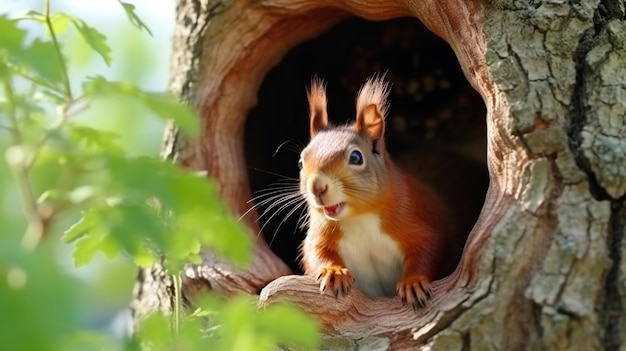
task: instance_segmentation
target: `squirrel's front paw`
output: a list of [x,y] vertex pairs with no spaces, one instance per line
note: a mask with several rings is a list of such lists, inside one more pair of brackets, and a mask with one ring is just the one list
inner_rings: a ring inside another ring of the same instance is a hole
[[340,294],[343,296],[347,295],[351,288],[354,282],[354,279],[347,268],[340,266],[327,266],[320,269],[318,274],[316,280],[320,282],[320,293],[324,293],[327,289],[334,293],[336,297]]
[[415,310],[426,305],[428,299],[432,298],[432,292],[429,278],[420,274],[416,274],[403,278],[397,285],[397,292],[401,299],[403,304],[409,303],[412,307]]

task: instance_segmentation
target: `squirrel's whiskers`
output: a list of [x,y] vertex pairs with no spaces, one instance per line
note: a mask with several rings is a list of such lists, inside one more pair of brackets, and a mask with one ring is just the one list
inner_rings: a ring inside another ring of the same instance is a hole
[[[280,221],[273,234],[268,244],[271,247],[279,232],[283,224],[296,212],[300,209],[300,216],[297,223],[301,226],[308,222],[308,215],[305,210],[306,208],[306,202],[300,193],[299,184],[299,179],[282,175],[274,172],[259,169],[255,167],[255,170],[270,174],[279,177],[279,180],[268,185],[267,188],[256,191],[255,196],[246,202],[254,204],[243,214],[239,218],[240,221],[254,210],[258,210],[258,216],[254,223],[264,220],[257,234],[257,239],[262,235],[268,224],[275,220],[282,214],[286,212],[286,214],[280,218]],[[296,143],[290,140],[282,144],[276,151],[277,152],[288,143]]]

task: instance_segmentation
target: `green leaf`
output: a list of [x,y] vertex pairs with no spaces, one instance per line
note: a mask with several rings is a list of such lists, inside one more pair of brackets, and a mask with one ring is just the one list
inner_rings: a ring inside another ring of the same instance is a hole
[[91,350],[96,351],[115,350],[119,350],[120,348],[116,341],[107,334],[84,330],[79,330],[69,335],[68,345],[63,348],[65,350],[76,350],[87,351]]
[[[79,240],[75,245],[73,256],[75,266],[81,266],[90,262],[98,252],[102,251],[107,257],[111,258],[120,253],[120,244],[115,241],[114,233],[116,229],[120,231],[119,224],[121,221],[119,217],[119,211],[113,208],[100,208],[96,209],[92,208],[84,213],[77,223],[73,225],[64,233],[63,240],[67,243]],[[132,236],[136,240],[141,240],[138,236]]]
[[150,207],[143,201],[132,201],[125,202],[124,200],[112,208],[115,211],[109,211],[103,212],[108,216],[112,216],[106,220],[109,221],[117,219],[110,227],[109,232],[113,240],[124,248],[131,256],[136,257],[137,255],[144,260],[147,253],[146,245],[156,246],[159,250],[167,252],[167,243],[166,238],[168,234],[157,211]]
[[136,15],[135,10],[135,6],[132,4],[128,3],[118,0],[118,1],[122,6],[130,22],[136,27],[141,30],[142,29],[146,31],[152,37],[152,33],[142,20]]
[[25,30],[20,29],[17,25],[17,21],[10,19],[5,15],[0,15],[0,30],[3,34],[0,38],[0,48],[10,51],[15,51],[22,50],[22,45],[27,34]]
[[54,13],[50,18],[50,20],[53,32],[57,35],[63,34],[67,29],[69,24],[73,18],[73,17],[65,13]]
[[[98,252],[102,252],[107,258],[112,259],[122,252],[121,251],[119,246],[107,232],[100,230],[100,228],[95,227],[91,232],[76,243],[74,253],[73,252],[74,264],[78,267],[83,266],[91,262]],[[102,225],[101,221],[98,225]]]
[[225,255],[234,263],[242,268],[249,264],[250,258],[250,252],[252,249],[252,241],[249,236],[244,230],[241,224],[232,218],[224,216],[214,216],[206,219],[204,223],[206,229],[201,234],[201,241],[206,245],[212,248],[218,253]]
[[156,263],[156,257],[154,253],[147,250],[141,252],[137,252],[134,256],[134,261],[136,265],[140,267],[145,268],[149,267]]
[[61,12],[50,15],[49,19],[51,28],[46,24],[47,19],[45,15],[34,11],[30,11],[20,19],[31,19],[45,25],[47,34],[50,35],[50,29],[52,30],[57,37],[67,30],[69,22],[73,24],[79,34],[91,49],[98,53],[103,59],[108,66],[110,66],[112,59],[111,50],[106,41],[106,37],[96,29],[90,26],[80,18]]
[[54,84],[61,84],[63,77],[63,72],[61,63],[58,58],[59,53],[53,43],[45,41],[36,38],[32,43],[31,46],[22,52],[18,52],[15,57],[22,63],[26,64],[37,72],[41,77]]
[[112,132],[101,130],[86,126],[70,123],[66,124],[69,130],[72,141],[76,144],[80,144],[89,149],[101,151],[114,155],[123,155],[124,151],[118,141],[119,137],[118,134]]
[[110,163],[108,167],[115,175],[115,182],[120,190],[124,187],[130,188],[133,192],[123,192],[128,200],[131,196],[137,201],[147,201],[151,198],[158,199],[167,233],[163,237],[157,236],[158,230],[149,235],[164,252],[169,260],[187,260],[196,258],[201,246],[209,247],[240,265],[248,264],[252,241],[239,222],[230,216],[219,198],[215,188],[211,182],[192,173],[181,169],[177,166],[160,160],[142,157],[128,160],[117,160]]
[[175,97],[167,93],[151,93],[142,91],[132,84],[125,82],[116,82],[108,81],[100,75],[89,79],[83,86],[85,94],[94,98],[109,96],[120,96],[132,99],[140,103],[161,118],[165,120],[172,119],[180,128],[185,134],[196,137],[199,133],[199,123],[198,119],[189,107],[180,103]]
[[[67,242],[79,241],[76,245],[74,256],[76,264],[84,264],[90,261],[99,250],[109,257],[116,255],[122,250],[132,256],[136,263],[142,266],[150,265],[159,253],[166,257],[166,267],[172,271],[178,271],[185,263],[201,261],[199,254],[202,247],[207,247],[241,267],[249,263],[252,244],[251,238],[236,219],[228,215],[228,211],[221,201],[213,184],[205,178],[158,159],[144,157],[134,158],[125,158],[120,155],[102,154],[100,165],[107,178],[96,187],[89,187],[84,205],[90,208],[77,223],[68,229],[63,238]],[[74,127],[73,133],[94,143],[103,143],[106,148],[107,142],[100,133],[89,128]]]
[[63,242],[69,243],[81,238],[85,235],[90,231],[97,227],[99,223],[99,219],[96,214],[94,210],[89,210],[84,212],[78,222],[69,227],[65,232],[62,238]]
[[259,312],[258,323],[260,329],[276,338],[279,344],[284,344],[295,347],[310,350],[315,350],[319,348],[319,330],[317,325],[312,318],[300,309],[295,306],[283,303],[279,303],[270,306],[265,310]]
[[106,37],[96,29],[88,25],[83,21],[74,17],[69,18],[79,33],[88,45],[101,56],[107,65],[110,66],[112,59],[111,52],[110,48],[106,42]]
[[[53,254],[53,246],[49,245],[27,255],[20,252],[18,260],[9,262],[6,257],[0,257],[0,312],[0,340],[2,340],[2,349],[11,350],[63,350],[67,340],[68,335],[79,329],[84,321],[80,319],[82,308],[87,307],[82,303],[79,293],[83,287],[75,280],[67,276],[58,266],[58,257]],[[21,251],[16,246],[13,251]]]
[[144,345],[149,345],[149,350],[156,351],[185,350],[196,351],[212,350],[214,346],[206,342],[209,340],[202,334],[202,325],[200,319],[186,319],[176,328],[177,332],[172,331],[171,323],[171,319],[161,313],[153,313],[140,321],[137,331],[137,335]]
[[220,331],[217,350],[252,350],[253,341],[257,335],[255,335],[254,326],[255,314],[250,300],[243,296],[236,296],[227,303],[219,312],[218,319],[222,327]]
[[[63,33],[67,28],[67,26],[73,17],[65,13],[55,13],[50,16],[50,21],[52,29],[55,35],[59,35]],[[19,20],[22,19],[26,19],[33,20],[45,25],[46,23],[46,17],[44,14],[30,10],[25,15],[20,18],[16,18]],[[47,34],[50,35],[49,30],[46,25]]]
[[28,46],[26,43],[27,32],[17,27],[17,21],[9,19],[5,15],[0,15],[0,51],[0,60],[1,65],[16,73],[27,77],[34,75],[36,80],[38,76],[45,81],[46,85],[62,95],[63,91],[60,88],[63,82],[63,78],[64,74],[57,49],[52,42],[42,40],[38,38],[34,39]]
[[166,316],[161,313],[154,313],[141,320],[141,321],[138,327],[137,334],[142,341],[154,347],[154,350],[159,350],[164,349],[166,345],[170,343],[172,338],[172,333],[170,327],[170,322],[167,316]]
[[194,311],[194,316],[207,316],[215,321],[220,327],[216,330],[214,350],[243,350],[268,351],[277,349],[277,345],[286,346],[290,349],[315,350],[320,348],[320,336],[318,327],[311,317],[295,306],[281,303],[272,305],[265,309],[258,310],[256,306],[256,300],[249,296],[243,295],[236,296],[226,301],[213,295],[208,294],[199,297],[197,301],[198,310]]
[[[159,218],[153,210],[142,204],[127,204],[122,202],[111,206],[106,205],[94,208],[84,212],[82,218],[65,232],[63,239],[66,243],[78,240],[73,255],[75,264],[79,266],[89,263],[99,251],[109,258],[113,258],[121,253],[122,249],[132,256],[138,263],[149,264],[155,260],[148,257],[156,252],[149,252],[146,246],[145,238],[163,242],[164,230],[159,224]],[[156,247],[165,246],[161,244]]]

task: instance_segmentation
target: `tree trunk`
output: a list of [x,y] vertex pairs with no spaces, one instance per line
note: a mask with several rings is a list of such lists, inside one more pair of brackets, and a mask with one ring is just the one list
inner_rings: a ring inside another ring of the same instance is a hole
[[[380,350],[426,348],[433,350],[626,350],[626,270],[624,237],[626,217],[626,2],[618,0],[578,1],[449,0],[395,1],[344,0],[338,1],[234,0],[221,2],[210,0],[179,0],[177,11],[171,89],[196,108],[202,120],[202,139],[196,143],[182,141],[173,125],[165,132],[164,155],[186,167],[205,170],[219,182],[221,195],[236,216],[248,211],[251,195],[244,154],[244,126],[250,109],[256,104],[256,95],[267,72],[294,46],[319,35],[351,15],[379,21],[404,16],[414,17],[451,46],[469,83],[480,93],[487,109],[487,160],[490,184],[480,216],[470,233],[458,267],[451,275],[434,283],[434,299],[416,314],[395,298],[370,298],[355,290],[344,299],[319,295],[318,286],[310,277],[293,275],[262,239],[256,242],[252,269],[239,273],[207,252],[203,266],[189,266],[183,273],[183,292],[188,302],[199,291],[213,290],[226,295],[241,291],[260,295],[261,307],[279,300],[294,301],[320,321],[326,333],[326,349],[358,348]],[[133,307],[136,319],[154,309],[170,310],[171,284],[159,266],[140,272]],[[260,231],[255,211],[244,219],[252,235]]]

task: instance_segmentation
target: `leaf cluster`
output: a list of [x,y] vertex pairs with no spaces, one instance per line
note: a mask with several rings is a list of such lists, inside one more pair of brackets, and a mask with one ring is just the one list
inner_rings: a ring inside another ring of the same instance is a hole
[[[72,29],[107,65],[111,63],[112,51],[104,34],[80,18],[64,13],[52,13],[47,1],[43,12],[31,11],[18,19],[0,14],[0,80],[3,94],[0,103],[0,131],[6,138],[5,158],[18,194],[23,227],[12,227],[0,237],[0,338],[7,349],[57,350],[88,349],[142,350],[201,349],[272,350],[279,344],[311,349],[317,346],[316,326],[302,312],[291,306],[276,305],[259,312],[249,298],[240,297],[227,301],[207,296],[194,313],[185,316],[177,308],[173,316],[154,314],[141,323],[134,340],[117,339],[88,326],[82,282],[60,264],[55,233],[61,228],[63,241],[73,247],[74,266],[89,265],[99,252],[110,258],[123,257],[143,268],[161,261],[180,289],[179,273],[186,264],[201,262],[201,249],[210,249],[243,268],[248,263],[252,243],[242,226],[231,216],[217,194],[216,185],[201,175],[151,157],[130,157],[118,141],[117,134],[91,127],[80,120],[81,114],[100,99],[111,103],[131,99],[161,119],[172,120],[191,138],[197,137],[198,120],[189,108],[167,93],[142,91],[133,82],[112,81],[103,76],[85,77],[77,87],[70,82],[71,62],[58,37]],[[134,5],[118,0],[124,14],[135,27],[150,34],[148,27],[136,14]],[[26,20],[44,27],[45,35],[32,39],[22,25]],[[79,214],[73,224],[67,225],[63,219]]]

